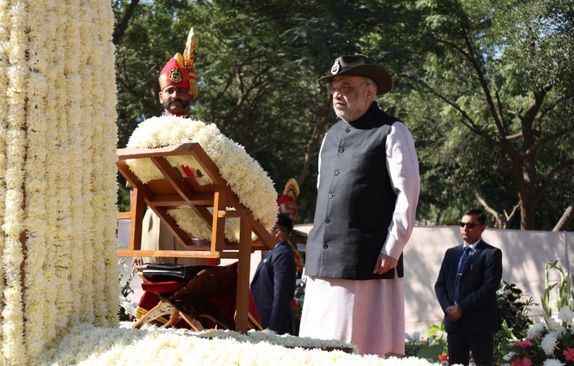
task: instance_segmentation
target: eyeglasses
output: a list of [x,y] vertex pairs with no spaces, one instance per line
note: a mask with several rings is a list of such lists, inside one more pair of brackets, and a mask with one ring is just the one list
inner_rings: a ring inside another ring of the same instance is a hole
[[459,226],[462,228],[466,226],[467,227],[470,229],[476,228],[474,227],[481,225],[478,223],[467,223],[461,222],[460,221]]
[[349,94],[356,89],[363,86],[368,84],[364,83],[359,85],[354,85],[346,83],[344,83],[339,86],[335,86],[331,84],[329,85],[328,85],[327,89],[328,93],[332,95],[336,93],[337,92],[341,94],[347,95]]

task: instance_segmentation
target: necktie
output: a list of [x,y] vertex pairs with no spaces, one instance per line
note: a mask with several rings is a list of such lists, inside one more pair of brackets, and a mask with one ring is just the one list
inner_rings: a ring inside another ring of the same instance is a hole
[[455,303],[459,303],[458,302],[460,298],[460,281],[470,254],[472,251],[471,247],[467,246],[464,249],[463,253],[460,258],[456,276],[454,290],[454,294],[453,298]]

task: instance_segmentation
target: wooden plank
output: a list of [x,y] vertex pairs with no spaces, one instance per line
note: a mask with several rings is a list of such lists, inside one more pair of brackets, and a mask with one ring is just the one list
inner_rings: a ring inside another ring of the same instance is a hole
[[176,169],[170,165],[166,159],[162,157],[154,157],[152,160],[156,166],[164,175],[166,179],[183,199],[187,201],[188,205],[201,217],[207,222],[210,228],[212,224],[212,216],[206,208],[204,207],[194,205],[192,201],[193,192],[185,182]]
[[117,212],[117,219],[120,220],[130,220],[131,218],[131,211],[126,211],[124,212]]
[[194,156],[207,175],[211,178],[215,185],[219,185],[225,187],[227,186],[227,182],[221,177],[219,170],[217,166],[211,159],[199,144],[195,144],[197,145],[191,146],[191,150]]
[[145,208],[143,196],[140,190],[136,187],[133,187],[130,193],[130,237],[129,248],[132,250],[137,250],[141,249],[142,227],[142,222],[145,212]]
[[190,201],[193,205],[200,206],[206,206],[210,207],[213,206],[213,194],[209,193],[191,193],[189,201],[176,194],[162,195],[157,195],[152,199],[148,200],[150,206],[159,207],[175,207],[188,205]]
[[249,281],[251,245],[251,239],[252,225],[253,221],[251,215],[243,215],[240,219],[240,240],[239,247],[238,270],[236,297],[236,312],[235,316],[236,330],[241,332],[245,332],[249,330],[249,321],[248,317],[249,307],[249,300],[248,296],[249,292]]
[[116,152],[119,160],[158,157],[180,155],[188,155],[192,154],[192,149],[194,145],[200,145],[196,143],[184,143],[182,144],[170,145],[165,147],[153,148],[125,148],[117,149]]
[[213,216],[212,220],[211,245],[211,251],[219,251],[223,246],[224,241],[225,237],[225,216],[219,215],[225,207],[224,196],[223,198],[221,192],[217,191],[214,194]]
[[183,250],[119,250],[116,252],[118,256],[146,257],[166,257],[189,258],[221,258],[220,253],[216,252],[207,251]]

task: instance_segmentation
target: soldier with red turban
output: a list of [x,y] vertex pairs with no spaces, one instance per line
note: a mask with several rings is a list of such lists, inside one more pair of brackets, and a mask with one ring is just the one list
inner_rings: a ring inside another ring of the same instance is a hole
[[189,105],[196,99],[198,94],[196,76],[193,67],[195,44],[195,38],[193,29],[191,29],[188,36],[185,49],[184,54],[176,53],[174,57],[169,60],[162,69],[159,76],[159,83],[160,89],[159,96],[159,100],[163,107],[166,115],[188,116],[189,112]]
[[[159,100],[164,109],[164,115],[170,116],[189,117],[189,105],[198,98],[196,74],[193,68],[196,40],[193,27],[188,35],[183,55],[179,52],[169,59],[160,72],[158,80],[160,89],[159,94]],[[189,249],[185,244],[180,242],[154,212],[148,208],[143,219],[141,249],[146,250],[185,250]],[[196,265],[217,264],[206,259],[190,258],[159,257],[157,258],[142,258],[145,263],[169,263],[185,265]]]

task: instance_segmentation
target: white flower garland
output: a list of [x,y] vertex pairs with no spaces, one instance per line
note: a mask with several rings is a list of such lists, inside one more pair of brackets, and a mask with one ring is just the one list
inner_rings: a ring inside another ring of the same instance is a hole
[[6,280],[1,282],[0,363],[15,365],[29,364],[58,342],[67,329],[82,320],[101,326],[117,326],[118,288],[115,246],[116,208],[116,129],[114,61],[111,35],[113,28],[113,14],[110,2],[73,0],[62,2],[35,0],[0,1],[0,85],[7,95],[0,102],[0,237],[0,273]]
[[24,195],[22,189],[24,182],[23,171],[26,151],[25,114],[26,103],[25,99],[28,76],[26,53],[28,42],[25,32],[28,21],[27,15],[29,10],[24,4],[17,3],[8,9],[8,16],[3,26],[9,34],[9,38],[6,49],[8,55],[9,65],[6,71],[8,78],[8,86],[5,92],[8,98],[7,121],[5,134],[6,142],[6,168],[4,172],[6,184],[5,208],[2,227],[5,236],[2,257],[2,261],[5,283],[3,290],[2,329],[2,357],[8,364],[21,364],[25,359],[26,350],[24,336],[23,289],[21,283],[21,269],[24,259],[24,255],[20,236],[23,230],[23,213]]
[[[71,206],[69,214],[73,219],[73,224],[68,230],[68,236],[70,241],[78,244],[69,249],[70,264],[73,268],[70,273],[69,285],[71,294],[86,294],[81,290],[85,282],[92,282],[82,280],[84,270],[76,266],[86,264],[85,259],[94,253],[84,253],[84,246],[90,242],[91,235],[84,235],[83,231],[85,227],[91,228],[90,222],[84,222],[85,211],[89,210],[89,205],[83,204],[92,200],[84,195],[84,191],[90,187],[82,181],[84,174],[92,169],[90,164],[84,165],[93,152],[90,148],[91,142],[82,138],[84,133],[89,133],[94,127],[85,125],[81,115],[93,113],[90,102],[86,103],[87,93],[83,92],[70,95],[62,95],[61,98],[67,98],[68,112],[68,126],[66,148],[69,154],[75,157],[68,162],[69,166],[68,179],[72,182],[78,182],[68,186],[68,193],[71,201],[76,203]],[[67,26],[67,20],[72,17],[78,20],[77,26],[71,27],[66,33],[66,46],[61,49],[66,58],[72,57],[76,62],[62,65],[62,72],[66,72],[69,76],[66,80],[69,89],[78,91],[91,90],[90,80],[86,74],[92,68],[87,63],[89,55],[84,52],[73,54],[74,50],[92,47],[84,33],[93,31],[86,16],[91,15],[88,9],[83,9],[84,2],[80,2],[68,7],[66,3],[57,5],[60,14],[58,28],[60,32],[65,30]],[[90,307],[82,307],[82,301],[86,301],[84,296],[71,296],[68,300],[70,308],[66,311],[72,325],[80,322],[86,312],[90,311]],[[79,138],[82,144],[74,143],[74,139]]]
[[[0,33],[0,86],[1,90],[7,90],[9,85],[7,76],[8,66],[8,57],[9,47],[8,49],[9,36],[6,27],[10,20],[10,15],[8,11],[8,2],[0,2],[0,27],[4,27]],[[6,201],[6,184],[4,174],[0,174],[0,202],[2,202],[0,205],[0,254],[3,255],[5,247],[5,237],[4,230],[1,228],[4,221],[5,213],[5,205],[2,203]],[[6,98],[0,98],[0,131],[6,131],[8,126],[6,117],[8,113],[8,103]],[[5,138],[4,133],[0,133],[0,171],[3,172],[6,170],[6,158],[7,142]],[[4,281],[0,281],[0,306],[4,308],[5,299],[3,294],[4,290]],[[4,344],[4,331],[0,326],[0,346]],[[0,278],[4,278],[4,270],[2,265],[0,265]]]
[[[277,215],[277,207],[276,202],[277,194],[269,177],[256,161],[245,152],[244,148],[223,135],[214,124],[206,124],[201,121],[169,116],[151,118],[139,124],[129,140],[127,147],[135,147],[156,148],[169,145],[190,142],[199,143],[208,155],[218,167],[221,175],[228,183],[232,191],[236,193],[241,203],[251,210],[254,216],[269,230],[274,226]],[[168,211],[175,219],[181,229],[200,239],[207,239],[211,237],[211,232],[205,221],[196,217],[195,213],[189,208],[181,208]],[[143,183],[163,177],[150,159],[127,160],[128,166]],[[197,161],[189,156],[176,156],[167,159],[172,166],[188,165],[193,171],[201,170]],[[226,220],[226,239],[238,242],[239,220]],[[210,179],[205,173],[199,180],[200,184],[210,183]]]
[[39,269],[43,269],[46,250],[46,235],[48,228],[45,216],[47,165],[47,133],[48,127],[45,120],[45,115],[39,111],[45,111],[48,92],[49,79],[46,62],[48,58],[48,51],[44,44],[49,42],[48,33],[51,22],[42,22],[47,11],[45,4],[35,3],[29,3],[33,10],[28,14],[30,22],[38,22],[44,25],[40,27],[30,28],[29,35],[28,61],[29,69],[27,94],[28,100],[25,117],[27,128],[27,141],[34,141],[26,146],[27,151],[24,169],[26,202],[25,207],[24,227],[26,232],[26,247],[24,273],[25,292],[23,296],[26,319],[24,323],[26,339],[27,354],[35,355],[41,353],[46,346],[47,341],[44,318],[46,311],[46,297],[49,289],[43,276],[38,276]]
[[[114,22],[114,15],[109,2],[103,1],[95,2],[95,6],[90,6],[89,2],[81,1],[84,8],[92,9],[93,13],[85,11],[85,24],[91,26],[86,32],[82,32],[82,36],[98,35],[90,38],[95,42],[90,49],[94,50],[92,56],[88,55],[88,59],[93,58],[95,64],[86,66],[92,70],[94,83],[92,90],[96,92],[92,97],[97,102],[92,104],[94,111],[94,120],[88,122],[96,125],[94,131],[96,138],[92,140],[92,156],[102,156],[95,161],[93,169],[96,173],[92,183],[92,189],[95,193],[94,202],[100,209],[96,216],[97,223],[94,241],[95,255],[102,255],[102,260],[96,261],[98,273],[94,283],[99,287],[95,290],[103,295],[96,297],[95,324],[101,326],[114,325],[118,323],[117,315],[119,307],[117,296],[119,289],[115,234],[117,223],[116,212],[117,188],[116,177],[117,171],[116,162],[117,130],[115,122],[117,118],[115,107],[116,101],[115,69],[113,60],[114,50],[111,38]],[[101,78],[101,74],[110,76]]]
[[[400,359],[394,358],[383,359],[376,356],[363,356],[337,351],[323,351],[318,349],[288,348],[279,345],[284,344],[290,346],[287,339],[296,337],[282,337],[267,333],[264,340],[252,339],[256,335],[261,335],[262,332],[251,332],[244,336],[234,332],[226,339],[204,339],[196,333],[183,330],[168,330],[151,327],[139,330],[125,328],[105,329],[83,324],[75,327],[62,340],[58,348],[50,351],[45,359],[37,361],[43,365],[136,365],[141,366],[165,364],[174,365],[229,365],[286,366],[296,365],[301,366],[310,365],[349,366],[431,366],[428,361],[412,357]],[[321,345],[321,341],[317,341],[315,345]],[[310,345],[302,344],[302,348]],[[204,334],[209,337],[214,335]]]

